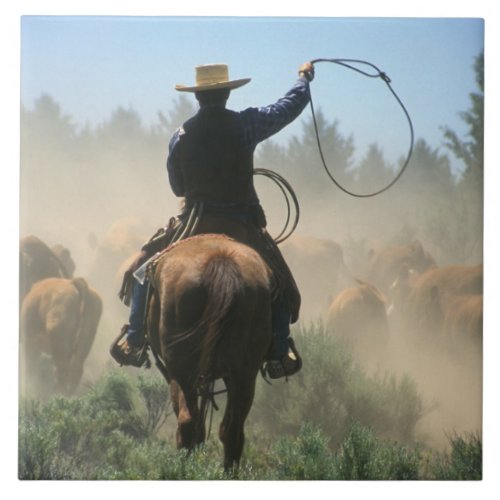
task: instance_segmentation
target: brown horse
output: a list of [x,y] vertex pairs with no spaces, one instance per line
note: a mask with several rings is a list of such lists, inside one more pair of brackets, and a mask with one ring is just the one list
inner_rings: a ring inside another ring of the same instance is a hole
[[256,379],[272,340],[271,321],[271,272],[257,252],[250,247],[222,235],[206,234],[189,238],[170,247],[158,261],[151,281],[153,292],[147,318],[147,326],[153,351],[159,355],[166,368],[165,375],[169,383],[172,402],[178,420],[177,447],[191,450],[205,440],[205,408],[209,397],[204,389],[214,380],[223,379],[227,390],[227,404],[218,435],[224,446],[224,466],[226,470],[239,465],[244,443],[244,424],[253,402]]

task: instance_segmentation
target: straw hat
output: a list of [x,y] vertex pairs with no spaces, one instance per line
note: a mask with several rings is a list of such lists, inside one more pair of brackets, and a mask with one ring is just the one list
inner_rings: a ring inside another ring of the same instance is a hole
[[196,78],[196,85],[192,86],[179,85],[174,86],[176,90],[186,92],[198,92],[208,90],[212,90],[224,88],[234,89],[246,84],[251,80],[247,78],[235,80],[229,80],[228,66],[225,64],[208,64],[208,65],[195,66]]

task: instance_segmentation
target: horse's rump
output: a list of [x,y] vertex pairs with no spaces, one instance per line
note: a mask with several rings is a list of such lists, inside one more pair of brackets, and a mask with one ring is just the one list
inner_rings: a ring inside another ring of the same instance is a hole
[[[199,235],[178,243],[157,262],[153,280],[154,294],[149,323],[153,327],[151,332],[153,348],[156,344],[170,371],[183,370],[182,365],[197,365],[196,377],[218,378],[243,365],[258,369],[271,341],[270,327],[271,321],[270,312],[271,294],[270,271],[257,252],[248,246],[220,235]],[[158,321],[157,339],[153,325]]]

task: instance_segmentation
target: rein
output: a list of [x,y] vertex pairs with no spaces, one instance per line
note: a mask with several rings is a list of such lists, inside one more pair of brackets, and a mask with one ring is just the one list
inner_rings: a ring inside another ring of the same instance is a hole
[[214,410],[218,411],[219,408],[215,401],[215,396],[222,394],[227,393],[227,388],[216,391],[214,389],[216,380],[211,379],[203,384],[203,380],[198,387],[198,395],[200,398],[200,409],[202,416],[202,423],[206,424],[208,414],[210,411],[210,418],[207,432],[206,439],[210,437],[213,420],[213,416]]

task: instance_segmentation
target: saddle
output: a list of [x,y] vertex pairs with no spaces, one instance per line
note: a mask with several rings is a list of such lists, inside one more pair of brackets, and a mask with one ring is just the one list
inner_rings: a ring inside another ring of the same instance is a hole
[[[133,281],[137,275],[140,267],[144,273],[153,267],[156,260],[183,241],[209,234],[212,236],[229,238],[248,245],[257,251],[271,270],[273,283],[273,299],[282,296],[289,307],[291,324],[298,320],[301,300],[300,293],[292,274],[276,243],[264,227],[259,227],[236,220],[218,215],[203,214],[193,231],[186,235],[183,229],[186,223],[186,218],[180,217],[170,219],[167,226],[159,229],[142,247],[140,257],[134,261],[124,274],[119,296],[125,304],[129,306]],[[180,239],[176,238],[180,233],[184,237]]]

